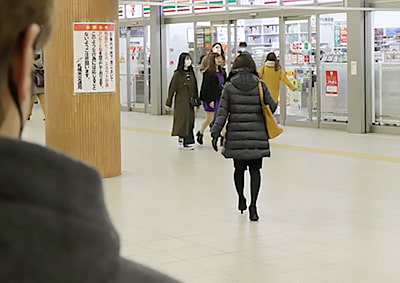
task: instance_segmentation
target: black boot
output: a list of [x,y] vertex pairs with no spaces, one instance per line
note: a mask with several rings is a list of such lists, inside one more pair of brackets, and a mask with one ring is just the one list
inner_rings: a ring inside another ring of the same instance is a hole
[[239,209],[242,215],[243,213],[243,211],[247,209],[247,207],[246,200],[244,196],[239,197],[241,196],[239,196],[238,209],[238,211]]
[[239,199],[238,205],[238,209],[243,213],[243,211],[247,209],[246,198],[245,200],[243,189],[244,191],[244,170],[242,170],[235,168],[234,175],[234,180],[235,186]]
[[250,206],[249,209],[249,219],[252,221],[258,221],[259,217],[257,213],[257,208],[254,206]]
[[221,136],[220,139],[220,145],[222,148],[224,140],[224,136]]
[[203,135],[199,130],[196,134],[196,140],[201,146],[203,143]]
[[260,172],[258,168],[250,168],[250,177],[251,201],[249,208],[249,217],[251,221],[258,221],[259,217],[257,213],[257,210],[256,205],[260,188],[261,177]]

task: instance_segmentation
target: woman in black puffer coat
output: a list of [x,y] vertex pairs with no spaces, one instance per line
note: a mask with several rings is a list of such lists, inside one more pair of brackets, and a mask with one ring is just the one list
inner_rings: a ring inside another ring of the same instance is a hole
[[[257,212],[256,204],[259,191],[261,178],[260,171],[262,167],[262,159],[265,157],[270,157],[269,140],[263,115],[258,86],[259,78],[255,64],[251,56],[246,53],[241,53],[234,61],[231,72],[223,89],[218,112],[216,120],[211,132],[213,139],[213,148],[217,151],[217,142],[223,127],[228,119],[222,153],[225,158],[233,158],[235,171],[234,172],[234,180],[239,199],[238,209],[242,212],[247,209],[246,200],[244,194],[244,174],[248,166],[250,173],[251,182],[250,186],[251,200],[249,208],[249,219],[256,222],[259,218]],[[276,110],[277,104],[273,99],[268,90],[266,84],[262,82],[265,104],[268,104],[272,112]]]

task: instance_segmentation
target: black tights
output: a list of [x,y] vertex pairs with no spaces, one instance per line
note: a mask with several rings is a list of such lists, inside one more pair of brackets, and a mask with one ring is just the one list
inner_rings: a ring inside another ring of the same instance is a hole
[[[256,206],[256,204],[260,188],[260,182],[261,180],[260,169],[250,168],[250,183],[251,201],[250,206]],[[238,193],[239,198],[243,198],[244,196],[244,176],[245,170],[243,169],[236,169],[235,167],[234,176],[234,181],[237,193]]]

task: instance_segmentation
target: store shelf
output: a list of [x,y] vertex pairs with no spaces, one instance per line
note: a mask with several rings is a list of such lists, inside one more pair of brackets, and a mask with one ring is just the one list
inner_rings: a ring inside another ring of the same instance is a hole
[[279,41],[279,24],[260,24],[258,25],[254,25],[244,26],[245,36],[245,40],[248,45],[255,46],[272,46],[276,41],[277,45]]

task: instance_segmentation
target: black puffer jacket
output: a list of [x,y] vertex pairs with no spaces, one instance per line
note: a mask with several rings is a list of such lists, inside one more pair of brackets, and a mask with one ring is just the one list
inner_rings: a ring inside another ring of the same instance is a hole
[[[231,72],[222,92],[221,99],[216,121],[211,131],[213,137],[218,137],[228,118],[227,129],[224,146],[222,153],[226,158],[243,159],[247,160],[252,159],[257,159],[270,156],[269,143],[261,105],[258,86],[259,78],[256,72],[246,69],[236,69]],[[276,110],[277,104],[271,96],[265,83],[262,82],[264,93],[265,104],[269,105],[272,112]]]

